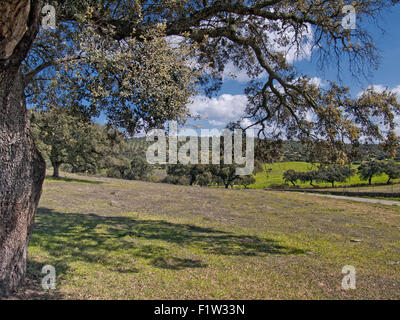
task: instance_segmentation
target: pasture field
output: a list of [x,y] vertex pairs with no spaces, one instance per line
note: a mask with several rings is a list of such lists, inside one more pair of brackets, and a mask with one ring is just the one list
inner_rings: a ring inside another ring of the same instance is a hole
[[[28,255],[28,281],[13,298],[52,299],[400,299],[400,208],[374,204],[367,204],[292,193],[258,190],[231,190],[182,186],[69,175],[67,179],[46,179],[43,194],[37,214]],[[41,270],[44,265],[53,265],[57,271],[56,290],[44,291],[40,285],[42,277]],[[356,268],[356,290],[342,290],[342,268],[348,264]]]
[[362,186],[355,187],[351,187],[339,188],[341,187],[335,188],[335,191],[339,191],[360,192],[369,192],[390,193],[400,193],[400,185],[398,182],[397,184],[383,185]]
[[[258,173],[255,177],[257,179],[255,184],[249,186],[249,188],[262,189],[266,187],[270,187],[274,185],[281,185],[285,183],[283,177],[283,173],[288,170],[302,171],[306,171],[315,169],[310,163],[302,162],[279,162],[281,163],[267,164],[264,166],[267,168],[271,168],[272,170],[267,177],[266,171]],[[368,181],[362,181],[357,174],[355,176],[351,177],[348,181],[343,183],[337,182],[334,184],[338,187],[350,186],[355,185],[365,185],[368,189]],[[386,173],[381,175],[373,178],[373,184],[385,184],[388,180]],[[321,187],[331,187],[331,183],[318,183],[314,182],[314,185]],[[307,188],[311,187],[309,183],[301,183],[300,181],[296,184],[302,188]],[[391,181],[394,183],[399,183],[400,179]],[[355,169],[358,169],[358,165],[351,166]]]

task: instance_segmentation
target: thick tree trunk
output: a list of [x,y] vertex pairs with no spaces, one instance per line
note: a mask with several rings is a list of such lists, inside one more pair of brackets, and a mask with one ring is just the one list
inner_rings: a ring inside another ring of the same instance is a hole
[[1,0],[0,5],[0,296],[9,295],[21,282],[25,277],[27,251],[36,209],[38,204],[45,172],[45,162],[35,147],[31,136],[26,111],[24,89],[25,84],[20,71],[20,63],[26,56],[36,35],[38,27],[40,10],[40,0]]
[[53,176],[54,178],[58,178],[60,177],[59,172],[59,171],[61,164],[59,163],[54,163],[53,165],[52,163],[53,169]]
[[20,71],[10,70],[0,72],[0,197],[0,295],[7,295],[19,285],[25,274],[28,243],[31,235],[34,216],[39,200],[45,172],[45,162],[37,150],[31,137],[27,119],[22,79]]

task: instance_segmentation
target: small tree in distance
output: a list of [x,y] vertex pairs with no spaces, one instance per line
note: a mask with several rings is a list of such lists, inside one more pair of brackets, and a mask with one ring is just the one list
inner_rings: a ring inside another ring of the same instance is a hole
[[287,170],[283,175],[283,179],[284,177],[285,182],[289,182],[292,183],[293,186],[297,186],[296,185],[297,180],[299,180],[299,173],[294,170]]
[[256,181],[256,179],[251,175],[248,175],[244,176],[240,176],[234,181],[238,184],[242,186],[246,189],[248,189],[248,186],[255,183]]
[[331,165],[332,166],[323,167],[318,170],[316,176],[316,181],[321,182],[326,182],[331,183],[332,187],[335,187],[335,182],[345,182],[351,177],[355,174],[356,171],[350,167],[349,166]]
[[96,124],[78,114],[74,114],[67,109],[62,107],[52,107],[51,109],[37,112],[31,110],[31,128],[32,134],[36,143],[43,155],[49,159],[53,168],[53,177],[58,178],[61,164],[69,164],[79,172],[88,171],[94,174],[100,163],[101,159],[107,154],[111,154],[111,141],[108,135],[107,129]]
[[303,172],[299,173],[299,180],[303,183],[309,182],[309,183],[313,188],[314,186],[313,182],[317,179],[318,175],[318,171],[314,170],[311,171],[305,172]]
[[365,181],[368,180],[368,184],[371,185],[373,177],[381,175],[384,171],[384,167],[382,162],[375,160],[370,160],[366,162],[365,162],[360,165],[358,169],[358,173],[361,179],[361,180]]
[[383,171],[388,177],[387,184],[390,184],[391,180],[400,178],[400,165],[393,160],[390,160],[383,164]]

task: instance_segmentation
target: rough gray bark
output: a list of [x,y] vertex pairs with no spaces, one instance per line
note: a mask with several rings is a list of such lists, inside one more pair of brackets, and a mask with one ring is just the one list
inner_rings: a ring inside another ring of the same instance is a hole
[[40,197],[42,184],[44,178],[45,168],[44,161],[35,147],[31,137],[26,112],[23,82],[20,72],[6,71],[0,72],[0,184],[0,294],[7,295],[20,283],[24,276],[26,268],[27,249],[34,219],[34,215]]
[[40,1],[31,0],[2,0],[0,4],[0,296],[8,295],[23,281],[26,269],[27,250],[34,220],[34,216],[40,197],[42,185],[45,173],[45,163],[35,146],[30,133],[29,124],[26,112],[24,89],[24,81],[20,69],[21,62],[26,56],[37,33],[39,18]]

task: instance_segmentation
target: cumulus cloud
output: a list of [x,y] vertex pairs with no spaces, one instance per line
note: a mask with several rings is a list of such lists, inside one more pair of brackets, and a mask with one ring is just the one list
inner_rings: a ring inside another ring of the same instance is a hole
[[[243,115],[248,102],[246,95],[242,94],[235,95],[229,94],[223,94],[219,96],[211,98],[201,95],[194,97],[188,107],[192,115],[208,120],[210,125],[216,127],[223,127],[230,122],[239,120]],[[322,88],[325,84],[321,78],[315,77],[311,78],[311,82]],[[247,127],[251,124],[249,120],[242,120],[242,127]]]
[[[306,34],[303,41],[303,45],[299,48],[295,47],[283,47],[278,44],[273,40],[271,40],[271,47],[273,47],[275,52],[284,52],[288,63],[291,64],[297,61],[308,60],[311,58],[312,52],[312,42],[313,36],[312,31],[310,34]],[[250,81],[251,79],[245,70],[241,70],[234,66],[232,62],[226,64],[223,75],[223,80],[230,79],[235,80],[239,82],[244,83]],[[267,74],[264,70],[256,79],[261,79],[267,76]]]
[[[302,36],[302,41],[300,46],[298,47],[294,45],[281,46],[279,43],[279,39],[281,35],[270,34],[270,37],[272,37],[272,41],[271,41],[274,46],[275,50],[279,52],[284,52],[288,63],[291,64],[297,61],[305,60],[309,60],[311,58],[313,47],[314,33],[311,26],[307,24],[307,29],[303,31]],[[290,39],[289,43],[295,43],[296,34],[294,30],[286,31],[286,36]]]
[[194,116],[199,116],[204,119],[207,119],[212,126],[216,126],[220,127],[224,126],[231,121],[236,121],[240,119],[244,112],[247,104],[248,103],[246,95],[238,95],[224,94],[220,96],[215,98],[210,98],[203,96],[198,96],[194,97],[193,102],[189,105],[189,109]]
[[[292,64],[299,61],[306,60],[310,60],[312,55],[314,42],[314,31],[309,23],[304,30],[302,30],[300,35],[295,32],[295,30],[288,28],[284,32],[282,27],[277,29],[281,31],[274,31],[267,27],[264,33],[264,39],[267,47],[273,52],[282,52],[286,58],[287,63]],[[240,70],[234,66],[230,61],[225,67],[225,70],[223,75],[225,79],[233,79],[240,82],[248,82],[250,79],[245,70]],[[276,24],[276,22],[271,22],[267,20],[259,21],[266,26],[269,24]],[[256,78],[259,79],[264,77],[267,75],[265,71]],[[243,28],[242,30],[238,30],[242,35],[246,35],[247,31]],[[296,38],[301,40],[298,46],[296,43]],[[288,41],[281,41],[284,39]]]
[[318,77],[314,77],[310,79],[311,83],[315,84],[318,87],[324,87],[326,86],[326,82],[320,78]]
[[[225,66],[223,74],[223,80],[230,80],[228,79],[239,81],[237,82],[244,83],[249,82],[251,79],[245,70],[241,70],[236,67],[232,62],[228,62]],[[264,71],[255,79],[261,79],[265,77],[266,77],[267,73]]]
[[369,89],[373,89],[375,91],[380,93],[386,90],[393,91],[391,92],[396,93],[400,100],[400,85],[399,85],[396,87],[391,89],[390,87],[379,84],[375,84],[369,86],[364,90],[358,93],[357,97],[360,97],[365,91]]

